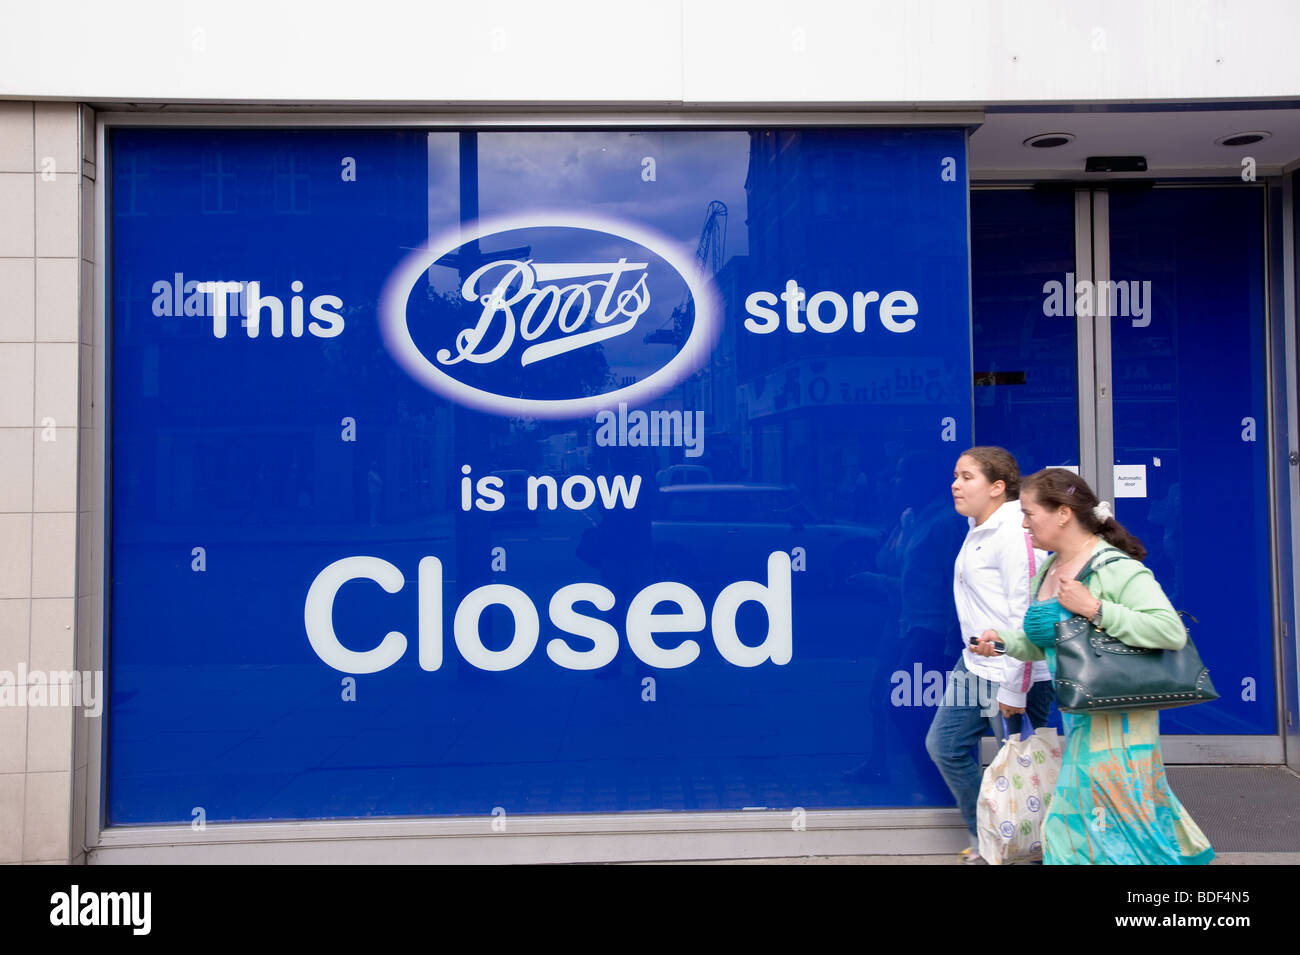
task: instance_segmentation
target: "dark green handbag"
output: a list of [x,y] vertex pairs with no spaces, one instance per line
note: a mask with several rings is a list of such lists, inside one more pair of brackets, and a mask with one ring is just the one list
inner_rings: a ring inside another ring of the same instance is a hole
[[[1056,624],[1056,694],[1059,709],[1064,712],[1092,712],[1122,710],[1174,708],[1217,699],[1218,694],[1189,634],[1185,646],[1179,650],[1150,649],[1130,646],[1098,629],[1086,618],[1077,615]],[[1090,561],[1075,579],[1085,583],[1093,570]],[[1101,562],[1098,568],[1118,560],[1132,558],[1122,554]]]

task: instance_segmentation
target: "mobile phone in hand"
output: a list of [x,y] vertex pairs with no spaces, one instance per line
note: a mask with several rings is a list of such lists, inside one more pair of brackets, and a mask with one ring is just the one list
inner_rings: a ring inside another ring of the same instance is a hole
[[[994,650],[998,653],[1005,653],[1005,642],[998,640],[993,641]],[[969,645],[972,650],[976,649],[979,643],[979,639],[976,635],[969,638]]]

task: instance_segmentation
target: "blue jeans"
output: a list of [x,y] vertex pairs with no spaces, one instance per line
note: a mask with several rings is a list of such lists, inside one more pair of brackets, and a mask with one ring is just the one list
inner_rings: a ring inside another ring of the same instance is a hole
[[[971,845],[977,845],[976,806],[983,773],[976,755],[979,741],[990,729],[1000,741],[1003,737],[1000,714],[996,710],[996,698],[999,684],[969,673],[963,658],[959,658],[946,686],[943,702],[939,705],[925,740],[926,749],[951,791],[971,835]],[[1027,696],[1026,714],[1034,728],[1046,726],[1054,694],[1051,681],[1034,682]],[[1014,733],[1019,732],[1022,718],[1018,715],[1008,718],[1009,729]],[[989,701],[995,713],[990,717],[982,712],[980,700]]]

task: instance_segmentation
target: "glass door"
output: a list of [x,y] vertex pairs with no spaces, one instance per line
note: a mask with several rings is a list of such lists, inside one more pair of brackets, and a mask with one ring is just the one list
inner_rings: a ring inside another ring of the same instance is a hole
[[[1111,186],[1104,188],[984,188],[971,191],[974,442],[1001,445],[1015,454],[1025,475],[1048,465],[1075,467],[1149,551],[1146,562],[1174,604],[1197,619],[1188,626],[1222,696],[1215,704],[1165,711],[1161,731],[1182,738],[1170,749],[1175,761],[1280,761],[1281,748],[1268,739],[1278,734],[1270,559],[1265,264],[1265,189],[1255,186]],[[1192,738],[1230,735],[1232,743]]]
[[1076,355],[1078,338],[1071,292],[1076,271],[1075,202],[1073,191],[1019,188],[974,190],[971,195],[973,334],[974,436],[976,444],[1005,446],[1016,458],[1024,475],[1049,466],[1080,466],[1079,382]]
[[1109,283],[1097,283],[1099,327],[1099,355],[1109,334],[1109,368],[1099,361],[1099,392],[1108,369],[1112,391],[1113,497],[1117,519],[1142,540],[1149,553],[1145,561],[1174,604],[1197,619],[1188,626],[1222,696],[1215,704],[1171,710],[1161,714],[1162,732],[1178,734],[1273,734],[1277,732],[1270,579],[1264,189],[1259,187],[1158,187],[1141,191],[1110,192],[1108,199]]

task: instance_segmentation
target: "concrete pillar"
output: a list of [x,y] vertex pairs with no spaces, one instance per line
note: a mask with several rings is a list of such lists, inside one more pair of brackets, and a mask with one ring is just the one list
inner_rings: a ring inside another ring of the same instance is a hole
[[100,720],[83,717],[79,699],[69,700],[86,675],[101,668],[98,606],[102,606],[103,418],[96,369],[104,367],[94,333],[94,182],[96,174],[93,112],[74,103],[0,102],[0,863],[84,862],[88,733],[98,732]]

